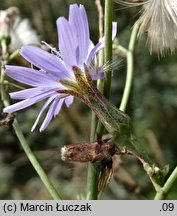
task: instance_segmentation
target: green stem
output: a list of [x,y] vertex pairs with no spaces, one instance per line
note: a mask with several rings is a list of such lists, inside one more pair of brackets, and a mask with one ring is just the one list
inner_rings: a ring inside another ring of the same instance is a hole
[[49,192],[53,199],[58,200],[62,199],[61,198],[61,197],[58,193],[54,186],[53,186],[51,182],[44,171],[40,164],[31,150],[24,136],[18,123],[16,119],[15,119],[13,123],[13,127],[18,138],[22,147],[26,154],[29,160],[38,174],[45,186]]
[[[13,126],[15,132],[19,140],[22,147],[31,163],[41,179],[45,186],[49,192],[53,199],[60,200],[61,198],[55,188],[50,181],[40,164],[31,150],[24,136],[18,123],[16,119],[14,119]],[[10,105],[8,96],[5,90],[4,82],[5,76],[4,66],[8,60],[7,57],[7,48],[6,41],[2,40],[4,41],[1,41],[2,55],[1,75],[0,83],[1,85],[1,98],[4,105],[6,107]]]
[[7,52],[6,40],[4,39],[1,40],[2,55],[1,70],[0,86],[1,90],[1,98],[4,105],[7,106],[9,105],[8,101],[8,97],[6,97],[5,88],[4,80],[5,78],[4,65],[6,64]]
[[123,94],[120,106],[119,108],[120,110],[125,112],[128,102],[130,95],[132,85],[133,77],[133,53],[136,40],[139,27],[139,22],[136,22],[134,25],[131,35],[130,40],[126,57],[127,59],[127,72],[125,85]]
[[95,140],[96,136],[95,132],[96,133],[97,124],[98,120],[94,112],[92,110],[91,121],[91,125],[90,138],[90,142],[96,141]]
[[[104,25],[105,33],[105,39],[104,58],[104,62],[107,63],[111,61],[112,59],[112,29],[113,11],[113,1],[111,0],[106,0],[105,3],[105,21]],[[105,82],[101,81],[99,82],[98,89],[102,91],[100,92],[103,93],[105,97],[109,99],[110,95],[111,83],[112,72],[113,71],[109,70],[105,72],[104,81]],[[99,135],[100,136],[102,135],[104,131],[104,127],[100,121],[99,120],[97,128],[97,132]]]
[[[105,0],[105,27],[104,25],[105,33],[105,40],[104,59],[105,63],[110,62],[112,59],[112,19],[113,13],[112,15],[113,7],[113,1],[111,0]],[[99,169],[97,164],[89,164],[88,169],[88,194],[89,199],[94,200],[98,199],[98,189],[99,173]],[[99,80],[98,86],[97,84],[99,90],[108,98],[109,98],[111,85],[111,75],[112,77],[111,71],[107,71],[105,74],[104,83],[104,89],[103,86],[103,82]],[[104,128],[100,121],[97,121],[97,119],[93,113],[92,116],[91,135],[91,141],[94,141],[96,134],[97,134],[101,137],[104,131]],[[101,62],[103,59],[103,57],[101,53]],[[96,127],[95,127],[97,124],[97,130]]]
[[[131,36],[127,54],[126,59],[127,57],[127,73],[125,86],[124,90],[123,95],[120,106],[119,110],[125,111],[127,106],[128,101],[130,94],[133,78],[133,53],[136,40],[139,27],[139,22],[137,21],[134,25]],[[177,167],[176,167],[166,182],[163,187],[161,187],[155,182],[154,182],[152,178],[151,180],[156,191],[155,200],[160,200],[165,199],[169,192],[172,187],[177,179]],[[122,50],[124,51],[125,54],[126,52],[126,50]]]
[[91,200],[97,200],[98,194],[98,186],[99,172],[97,164],[93,163],[95,164],[89,163],[88,168],[88,175],[87,179],[88,183],[88,190],[87,195],[88,193],[88,199]]
[[[112,60],[112,29],[113,11],[113,1],[111,0],[106,0],[105,3],[105,28],[104,26],[105,32],[105,43],[104,56],[104,60],[106,64]],[[104,79],[104,96],[107,98],[111,97],[110,96],[111,83],[112,71],[110,70],[108,71],[106,71]]]
[[[99,171],[98,173],[96,164],[90,163],[88,165],[88,172],[87,181],[88,185],[87,186],[88,190],[87,195],[88,199],[92,200],[96,200],[97,199],[98,189],[98,185]],[[93,142],[95,140],[96,136],[96,129],[98,120],[94,112],[92,111],[91,127],[90,138],[90,142]]]
[[174,184],[177,180],[177,167],[176,167],[171,174],[162,188],[159,189],[156,194],[154,200],[161,200],[165,199],[170,191]]

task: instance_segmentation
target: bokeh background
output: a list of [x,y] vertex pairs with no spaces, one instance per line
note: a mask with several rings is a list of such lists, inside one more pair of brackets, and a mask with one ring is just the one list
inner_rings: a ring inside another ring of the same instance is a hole
[[[131,95],[128,106],[127,113],[132,117],[133,121],[134,131],[151,158],[161,167],[169,163],[171,170],[177,163],[177,55],[161,57],[154,55],[150,55],[146,43],[146,38],[143,38],[137,42],[135,49],[134,58],[135,65],[133,86]],[[53,120],[47,129],[42,134],[36,129],[32,134],[30,131],[32,125],[42,104],[40,103],[17,113],[17,117],[20,123],[27,140],[50,178],[58,190],[65,199],[75,199],[85,197],[86,185],[87,164],[70,163],[61,161],[60,156],[60,148],[65,145],[73,143],[89,142],[91,112],[86,106],[76,99],[72,106],[68,109],[64,106],[59,116]],[[51,198],[25,155],[11,126],[0,126],[0,199],[51,199]],[[12,6],[19,7],[22,18],[28,18],[39,36],[41,41],[43,40],[57,47],[56,19],[60,16],[67,17],[68,13],[69,4],[74,3],[80,3],[84,4],[88,15],[92,40],[96,43],[98,40],[98,15],[94,0],[87,1],[55,0],[32,0],[28,1],[20,0],[0,0],[0,11]],[[134,158],[130,157],[114,158],[114,177],[105,191],[101,196],[102,199],[153,199],[154,193],[153,188],[140,163]],[[118,22],[118,38],[121,45],[127,48],[133,24],[139,15],[139,8],[122,8],[118,4],[114,4],[114,20]],[[116,106],[119,106],[125,81],[126,69],[126,62],[123,58],[120,64],[115,70],[112,81],[111,100]],[[177,199],[177,184],[176,184],[167,199]],[[121,59],[114,50],[114,59],[118,61]],[[0,111],[1,119],[3,119],[2,109],[3,107],[0,102]],[[18,89],[10,87],[9,92],[13,91]],[[101,1],[103,5],[105,1]]]

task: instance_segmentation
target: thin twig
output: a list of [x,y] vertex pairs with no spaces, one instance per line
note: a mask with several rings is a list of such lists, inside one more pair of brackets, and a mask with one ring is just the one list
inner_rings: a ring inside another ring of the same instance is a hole
[[131,35],[129,44],[127,54],[127,68],[126,81],[123,94],[121,101],[120,107],[119,108],[120,110],[125,112],[128,102],[130,95],[133,79],[133,53],[136,40],[139,27],[139,22],[136,22],[134,25]]
[[145,161],[143,157],[135,152],[130,150],[125,147],[125,148],[122,149],[117,153],[121,155],[126,155],[124,154],[135,156],[142,164],[144,168],[144,169],[149,177],[156,191],[156,192],[161,191],[161,186],[154,180],[153,176],[156,172],[157,169],[157,173],[160,169],[159,168],[155,166],[156,167],[151,167],[148,162]]
[[95,4],[97,8],[98,12],[99,22],[99,36],[100,38],[104,36],[104,30],[103,26],[104,20],[104,15],[102,6],[100,0],[95,0]]
[[172,188],[174,184],[177,180],[177,167],[176,167],[171,174],[165,183],[163,187],[158,190],[155,196],[154,200],[161,200],[165,199]]

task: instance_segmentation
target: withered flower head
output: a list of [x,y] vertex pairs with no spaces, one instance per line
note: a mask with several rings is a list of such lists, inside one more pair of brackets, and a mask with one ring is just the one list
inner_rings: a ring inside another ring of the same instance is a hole
[[98,142],[89,143],[73,144],[65,146],[61,149],[61,156],[62,160],[66,160],[76,162],[95,162],[99,160],[101,161],[102,159],[107,158],[111,158],[118,150],[116,145],[112,143],[103,141],[103,142],[100,143]]
[[0,10],[0,38],[3,37],[7,37],[7,35],[10,39],[9,49],[11,53],[12,52],[18,49],[23,45],[28,44],[32,44],[39,45],[40,43],[39,38],[36,32],[31,27],[30,21],[27,19],[23,19],[21,18],[19,9],[16,7],[11,7],[5,10]]
[[65,146],[61,149],[61,156],[62,160],[66,160],[74,162],[90,162],[95,163],[93,162],[99,161],[100,163],[100,170],[98,188],[99,191],[103,191],[108,183],[109,183],[113,173],[112,163],[113,165],[112,157],[119,152],[118,147],[114,144],[105,140],[102,141],[98,139],[96,142],[91,143],[73,144]]

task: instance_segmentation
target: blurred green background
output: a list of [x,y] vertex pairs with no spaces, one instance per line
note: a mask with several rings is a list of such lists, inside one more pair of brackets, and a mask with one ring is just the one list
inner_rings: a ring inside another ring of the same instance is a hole
[[[134,131],[149,154],[160,167],[169,164],[171,169],[177,164],[177,55],[160,58],[156,55],[150,55],[146,43],[146,37],[136,43],[134,59],[135,66],[133,86],[127,112],[132,117],[133,121]],[[42,134],[37,129],[32,134],[30,130],[42,104],[41,103],[17,113],[17,117],[20,123],[24,133],[31,147],[57,189],[63,195],[65,199],[74,199],[79,198],[86,193],[86,182],[87,164],[76,164],[61,161],[60,156],[60,148],[67,144],[83,142],[89,141],[91,111],[86,106],[76,99],[74,104],[68,109],[64,106],[59,116],[51,122],[48,128]],[[51,199],[51,198],[22,150],[13,130],[11,126],[2,126],[0,130],[0,199]],[[67,17],[69,4],[74,3],[81,3],[85,6],[88,16],[92,40],[96,43],[98,40],[98,15],[94,0],[87,1],[55,0],[32,0],[28,1],[20,0],[1,0],[0,5],[0,11],[12,6],[18,7],[23,18],[28,18],[42,40],[52,44],[57,47],[56,19],[60,16]],[[113,179],[101,197],[103,199],[153,199],[154,193],[153,188],[140,163],[134,158],[130,157],[114,158],[114,168],[115,170]],[[139,8],[120,9],[119,4],[114,4],[114,20],[118,22],[118,36],[120,44],[127,47],[132,27],[134,22],[138,16]],[[114,75],[112,80],[111,101],[117,106],[119,106],[124,85],[126,72],[126,61],[122,60],[119,67],[114,71]],[[177,199],[177,184],[168,197],[168,199]],[[114,58],[118,60],[121,58],[114,52]],[[1,120],[5,116],[1,112]],[[16,90],[10,88],[9,92]],[[0,110],[2,111],[2,104],[0,104]]]

